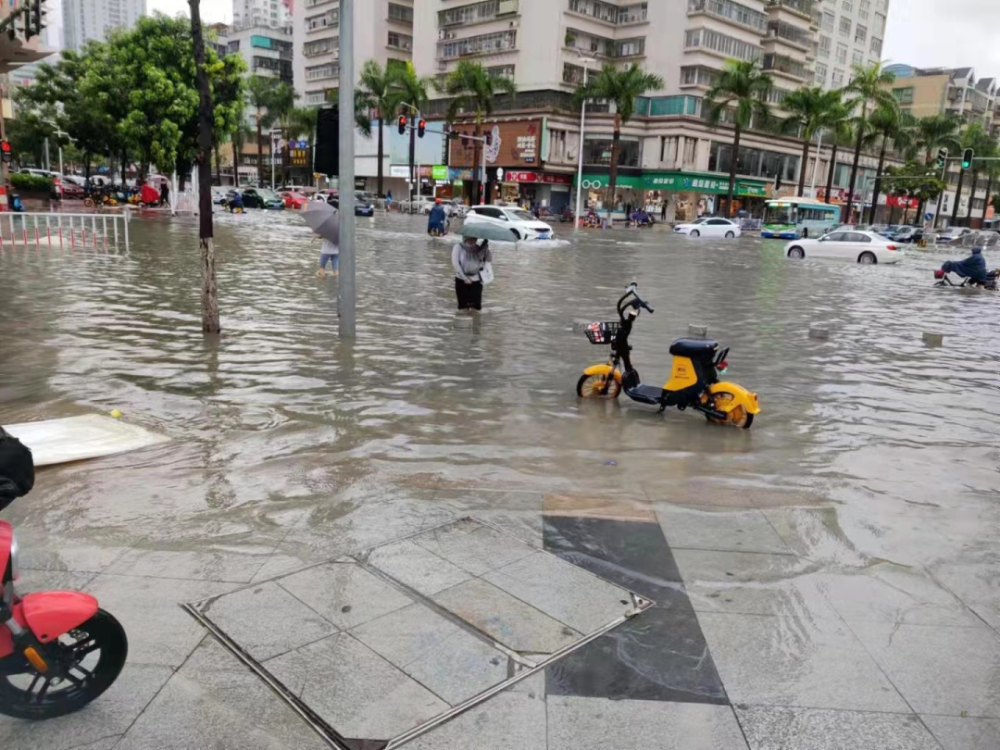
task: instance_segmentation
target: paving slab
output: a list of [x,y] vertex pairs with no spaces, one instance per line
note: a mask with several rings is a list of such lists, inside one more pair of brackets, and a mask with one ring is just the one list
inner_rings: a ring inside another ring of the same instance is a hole
[[922,719],[944,750],[1000,750],[1000,720],[930,715],[923,715]]
[[990,629],[943,627],[882,623],[853,623],[851,627],[865,646],[916,712],[960,716],[964,713],[977,717],[1000,718],[1000,686],[997,679],[997,667],[1000,663],[1000,638]]
[[521,560],[484,575],[483,579],[582,633],[591,633],[609,624],[635,608],[630,593],[546,552],[537,552]]
[[640,701],[610,701],[590,698],[550,696],[547,701],[548,725],[548,750],[605,750],[611,748],[655,748],[659,750],[746,750],[747,747],[731,707],[701,704]]
[[1000,630],[1000,577],[995,573],[1000,567],[1000,555],[991,552],[982,560],[964,560],[960,562],[949,562],[931,566],[931,574],[941,585],[946,587],[981,618],[994,628]]
[[761,706],[736,705],[735,710],[751,750],[940,750],[940,746],[917,716],[910,714],[869,713],[865,712]]
[[128,730],[116,750],[287,750],[328,750],[328,745],[282,700],[250,670],[213,639],[207,637],[180,670],[174,674],[145,711]]
[[414,537],[413,541],[433,553],[475,576],[480,576],[533,554],[537,550],[503,533],[469,519],[463,519],[457,522]]
[[459,626],[422,604],[412,604],[403,608],[354,628],[350,633],[393,664],[402,668],[435,650],[442,648],[447,641],[460,630]]
[[245,651],[259,661],[272,657],[338,632],[335,626],[283,589],[276,583],[267,581],[208,601],[199,606],[199,611],[221,629]]
[[349,629],[412,604],[412,600],[399,590],[356,564],[333,562],[310,568],[301,572],[281,578],[277,584],[341,629]]
[[480,705],[406,744],[407,750],[547,750],[546,739],[546,706],[543,695],[534,695],[513,691],[505,691]]
[[249,583],[274,550],[274,543],[255,547],[242,545],[228,548],[224,545],[215,550],[174,550],[134,548],[119,557],[105,571],[113,574],[139,576],[168,579],[193,579],[224,582]]
[[368,564],[426,596],[430,596],[468,580],[472,577],[468,572],[429,551],[411,539],[379,547],[371,551],[367,559]]
[[726,614],[701,612],[698,616],[726,691],[733,703],[749,703],[901,713],[910,713],[909,708],[861,644],[843,623],[832,619],[818,618],[812,621],[791,617]]
[[117,681],[99,698],[80,711],[66,716],[39,722],[20,721],[4,716],[0,718],[0,747],[19,750],[64,750],[78,746],[103,742],[109,737],[123,734],[143,711],[172,675],[172,670],[166,667],[133,664],[127,663]]
[[541,654],[553,653],[581,639],[583,634],[558,621],[500,589],[481,579],[473,579],[436,595],[433,600],[438,604],[514,651]]
[[732,510],[726,511],[661,504],[656,506],[656,515],[671,548],[677,550],[681,548],[748,552],[779,553],[790,554],[791,550],[759,510]]
[[376,740],[388,740],[450,709],[445,701],[390,664],[347,633],[340,633],[263,662],[263,666],[286,687],[340,733],[343,737]]

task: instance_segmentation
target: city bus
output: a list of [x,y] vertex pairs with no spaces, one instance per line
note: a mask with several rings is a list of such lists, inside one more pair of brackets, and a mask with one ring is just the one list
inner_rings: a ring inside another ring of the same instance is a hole
[[828,232],[840,222],[841,206],[824,203],[814,199],[791,197],[766,201],[761,233],[762,238],[798,239],[804,237],[818,237]]

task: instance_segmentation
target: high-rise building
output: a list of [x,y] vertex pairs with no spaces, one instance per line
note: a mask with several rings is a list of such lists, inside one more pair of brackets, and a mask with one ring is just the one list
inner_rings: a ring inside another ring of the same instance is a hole
[[290,26],[282,28],[277,27],[257,26],[228,27],[220,24],[215,27],[216,37],[216,48],[220,55],[237,54],[242,56],[247,66],[248,75],[272,78],[293,85],[294,80],[293,67],[293,50],[292,31]]
[[147,0],[78,0],[63,0],[63,45],[64,49],[81,50],[88,40],[104,41],[110,32],[116,29],[128,29],[134,26],[139,18],[147,13]]
[[824,88],[839,88],[851,82],[853,65],[868,66],[881,60],[888,12],[889,0],[824,0],[814,11],[819,27],[817,58],[815,68],[815,84]]
[[[293,7],[293,27],[295,50],[295,87],[301,97],[301,103],[308,106],[324,104],[339,86],[339,0],[297,0]],[[354,4],[354,54],[356,70],[367,60],[375,60],[383,65],[404,64],[411,59],[414,46],[414,0],[366,0]],[[429,0],[417,0],[417,4],[426,4]]]
[[262,26],[276,28],[283,28],[290,25],[292,0],[233,0],[233,26],[239,28],[251,26]]

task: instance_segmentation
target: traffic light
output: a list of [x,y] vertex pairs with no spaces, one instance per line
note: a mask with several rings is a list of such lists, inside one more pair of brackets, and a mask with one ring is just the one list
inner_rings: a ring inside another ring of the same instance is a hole
[[948,148],[941,148],[938,152],[937,160],[938,168],[943,169],[946,163],[948,154]]
[[970,169],[972,165],[974,157],[974,152],[971,148],[965,150],[963,155],[962,162],[962,169],[965,170]]
[[340,132],[339,107],[331,107],[318,110],[313,169],[315,173],[326,175],[339,175],[339,136]]
[[417,134],[419,138],[423,138],[425,134],[426,126],[426,122],[424,119],[420,119],[418,122]]
[[406,133],[407,123],[407,117],[404,115],[400,115],[398,122],[398,131],[400,135],[404,135]]
[[12,148],[10,143],[7,139],[0,141],[0,155],[2,155],[2,162],[9,164],[12,160]]

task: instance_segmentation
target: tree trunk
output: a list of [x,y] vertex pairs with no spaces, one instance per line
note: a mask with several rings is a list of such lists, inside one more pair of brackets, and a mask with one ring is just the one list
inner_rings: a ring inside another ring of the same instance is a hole
[[[471,205],[477,205],[477,203],[485,203],[485,192],[481,201],[479,196],[480,180],[480,176],[485,185],[485,174],[479,176],[478,170],[480,167],[481,159],[480,150],[484,145],[478,140],[474,140],[474,149],[472,171],[474,176],[472,190]],[[474,130],[474,135],[477,139],[481,137],[481,126],[477,120]]]
[[[858,124],[858,132],[856,142],[849,187],[849,193],[847,205],[845,223],[851,223],[852,210],[856,185],[856,181],[863,141],[867,111],[867,102],[863,107],[861,119]],[[863,214],[863,195],[862,198],[862,205],[858,215]]]
[[200,0],[189,0],[191,12],[192,33],[199,93],[198,173],[199,189],[199,228],[202,274],[202,328],[204,333],[217,334],[221,329],[219,317],[213,236],[213,222],[211,184],[211,159],[213,135],[213,109],[212,96],[205,64],[205,53],[200,14]]
[[827,181],[826,188],[825,203],[830,204],[834,176],[837,162],[838,144],[834,142],[832,149]]
[[214,144],[215,165],[216,173],[216,183],[221,186],[221,168],[220,145],[217,140]]
[[982,216],[982,220],[985,224],[987,217],[987,213],[991,203],[991,194],[993,183],[993,174],[990,172],[988,179]]
[[869,217],[869,224],[875,224],[875,219],[877,208],[878,199],[881,187],[881,177],[884,166],[888,137],[883,134],[878,167],[873,190],[872,205]]
[[[803,143],[802,166],[801,168],[797,195],[801,197],[803,195],[806,179],[807,166],[810,152],[811,139],[803,137]],[[817,161],[819,157],[819,153],[817,151]]]
[[[618,166],[621,131],[621,123],[619,115],[616,112],[614,120],[614,127],[611,154],[611,161],[609,166],[608,205],[608,218],[610,227],[612,213],[616,205],[616,197]],[[625,220],[628,221],[628,215]]]
[[411,205],[414,198],[414,194],[420,195],[420,184],[419,175],[416,174],[415,158],[416,140],[416,129],[411,121],[410,126],[409,161],[409,168],[412,181],[410,195]]
[[732,215],[732,209],[734,201],[736,176],[740,144],[741,136],[741,130],[740,125],[736,122],[733,144],[733,151],[730,170],[727,198],[726,216]]
[[973,208],[973,204],[978,186],[978,170],[973,172],[973,173],[971,190],[966,218],[968,226],[971,226],[971,220]]
[[379,198],[385,198],[385,193],[383,189],[383,181],[384,143],[384,122],[380,113],[379,123],[377,156],[378,160],[377,169],[377,194]]
[[963,186],[965,170],[961,168],[959,175],[959,180],[957,186],[956,193],[950,219],[950,225],[954,227],[958,212]]
[[260,107],[257,107],[256,116],[257,143],[258,155],[258,187],[263,187],[264,183],[263,170],[263,149],[262,126],[262,119]]

